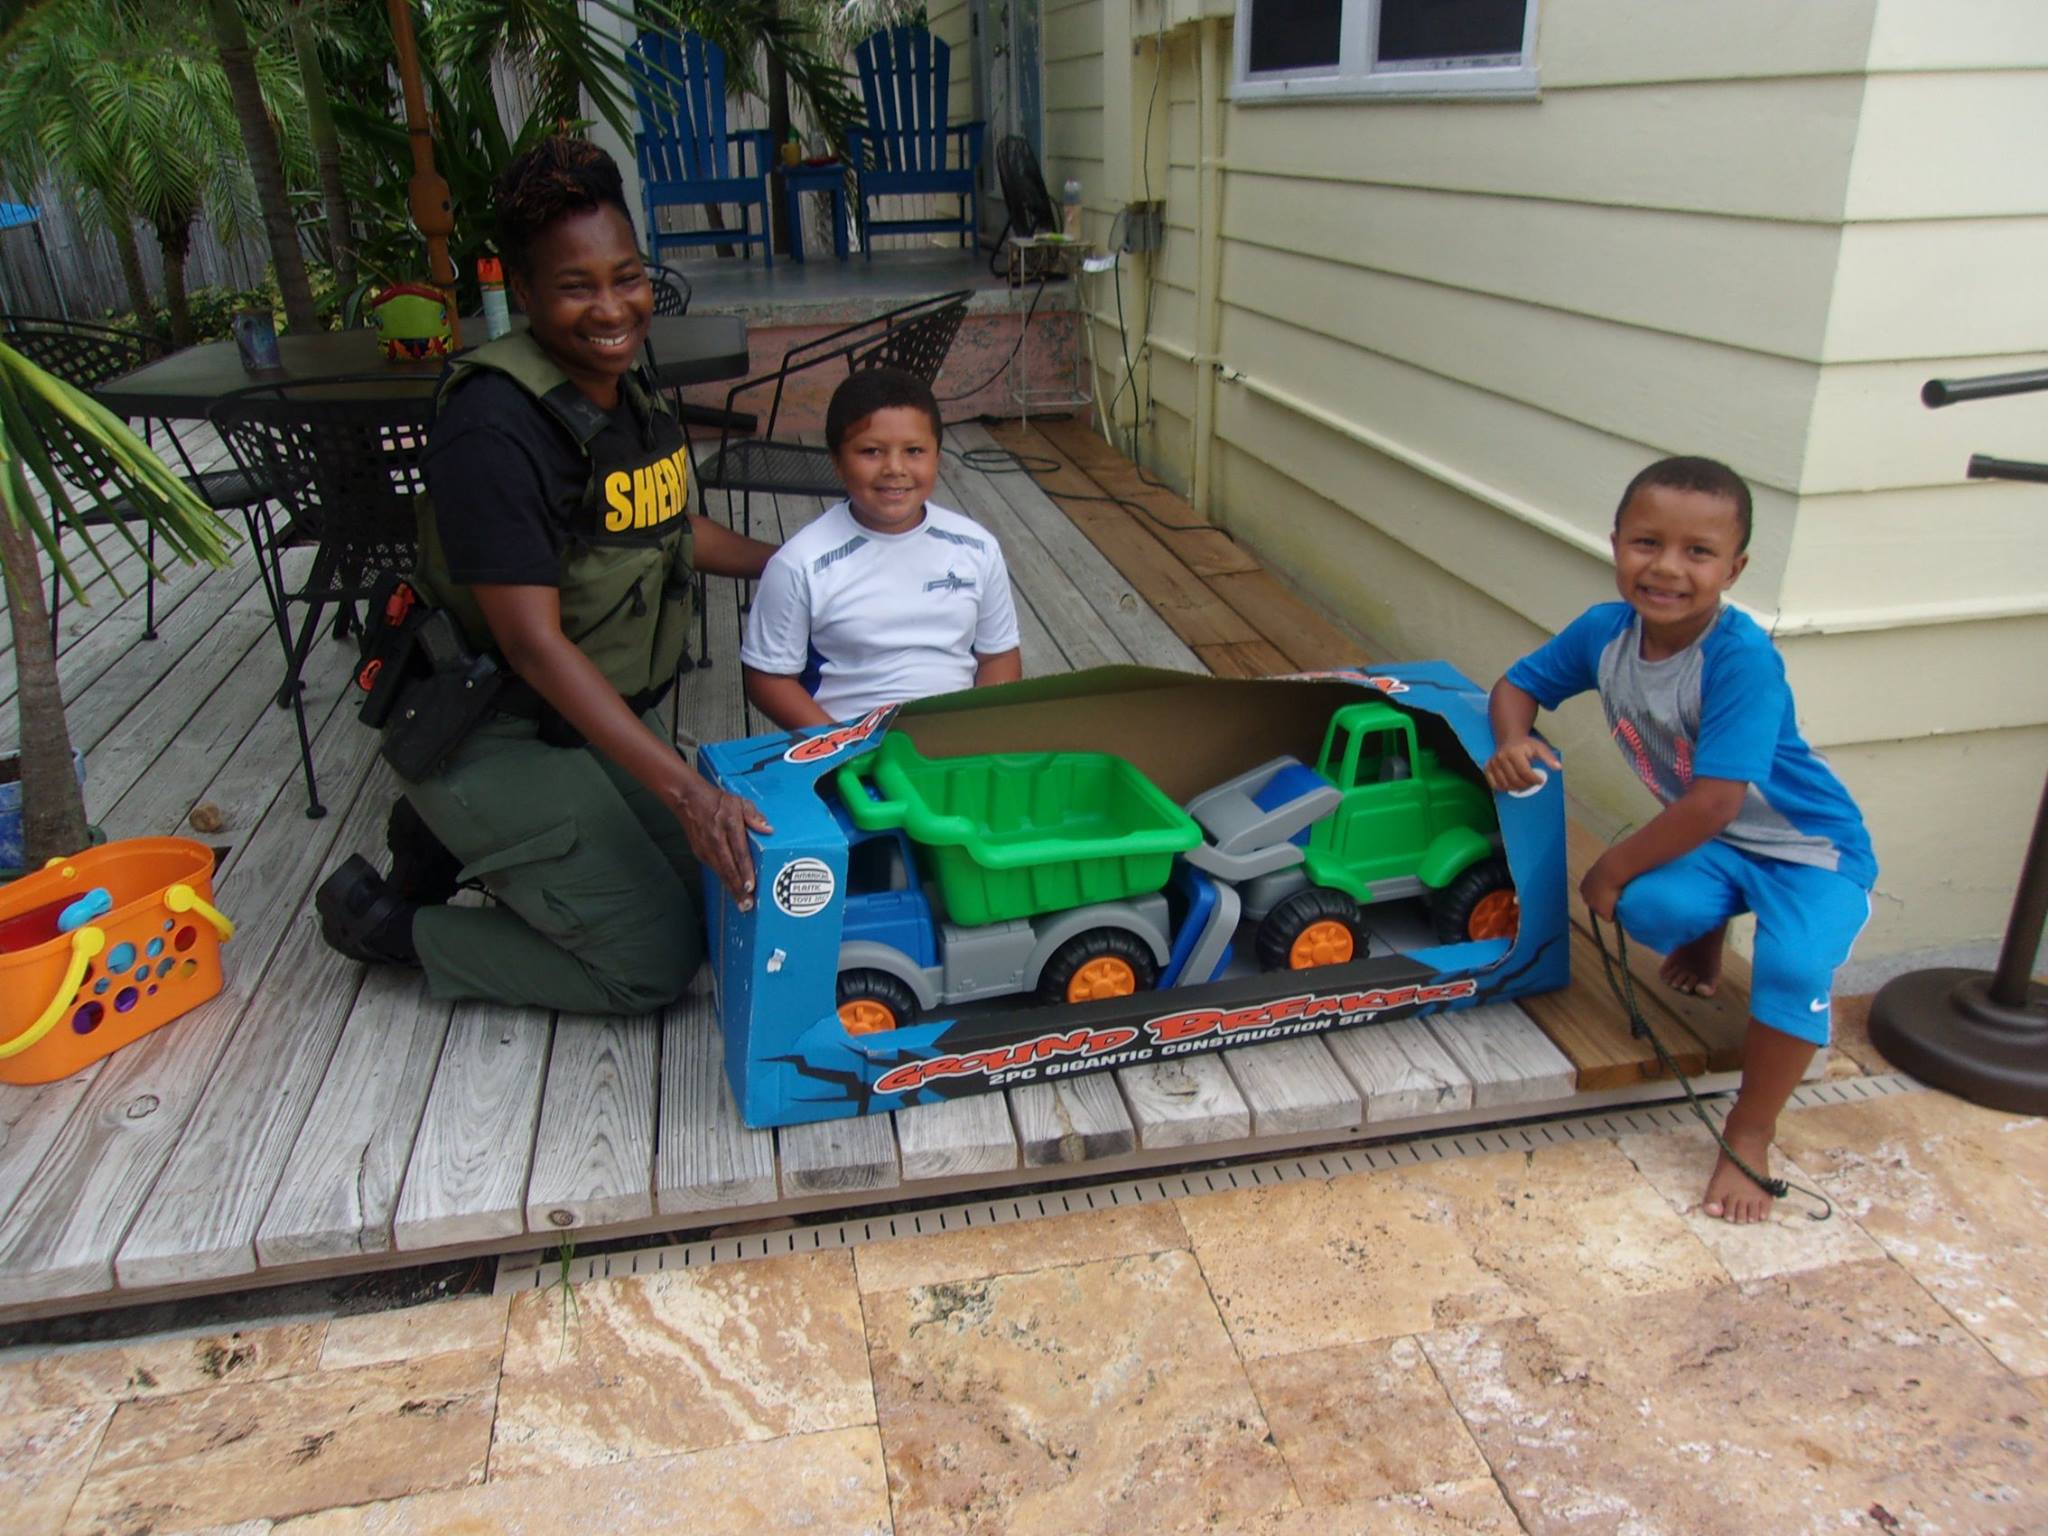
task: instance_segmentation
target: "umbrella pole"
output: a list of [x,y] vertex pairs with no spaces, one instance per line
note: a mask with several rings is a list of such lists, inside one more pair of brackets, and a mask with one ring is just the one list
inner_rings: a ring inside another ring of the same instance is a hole
[[422,80],[410,13],[410,0],[386,0],[396,52],[414,168],[408,187],[409,206],[416,225],[427,241],[430,281],[446,294],[452,347],[461,348],[461,320],[456,299],[456,276],[447,246],[455,226],[448,184],[436,171]]

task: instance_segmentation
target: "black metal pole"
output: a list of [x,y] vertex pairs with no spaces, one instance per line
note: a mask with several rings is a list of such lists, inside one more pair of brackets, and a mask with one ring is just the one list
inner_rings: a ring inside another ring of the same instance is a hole
[[[1887,1059],[1917,1077],[1978,1104],[2019,1114],[2048,1114],[2048,987],[2032,982],[2030,975],[2048,917],[2048,782],[2044,785],[1995,972],[1938,967],[1904,974],[1885,984],[1872,1002],[1870,1038]],[[1929,407],[2048,389],[2048,369],[1965,380],[1929,380],[1921,397]],[[1974,478],[2005,478],[2048,483],[2048,465],[1973,455],[1967,472]]]

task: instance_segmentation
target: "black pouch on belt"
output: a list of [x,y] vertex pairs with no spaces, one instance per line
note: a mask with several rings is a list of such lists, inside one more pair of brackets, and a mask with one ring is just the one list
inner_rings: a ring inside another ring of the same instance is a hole
[[403,778],[415,782],[436,772],[473,729],[492,711],[506,678],[492,658],[473,652],[450,614],[427,605],[404,577],[386,576],[370,594],[356,685],[366,696],[357,713],[364,723],[384,731],[380,752]]

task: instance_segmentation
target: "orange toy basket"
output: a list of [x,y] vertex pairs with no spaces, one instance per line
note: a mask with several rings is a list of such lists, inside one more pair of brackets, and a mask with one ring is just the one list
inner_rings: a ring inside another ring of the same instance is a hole
[[35,1085],[68,1076],[217,995],[222,986],[220,944],[233,936],[233,923],[211,905],[213,852],[188,838],[161,837],[118,840],[51,864],[0,888],[0,1082]]

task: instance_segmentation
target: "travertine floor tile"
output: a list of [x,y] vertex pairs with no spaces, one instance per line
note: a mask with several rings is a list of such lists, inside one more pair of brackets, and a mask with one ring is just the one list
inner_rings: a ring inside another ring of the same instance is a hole
[[2026,1384],[2044,1404],[2048,1404],[2048,1377],[2034,1377],[2027,1379]]
[[790,1256],[591,1283],[575,1287],[575,1308],[564,1324],[560,1289],[523,1293],[511,1305],[491,1465],[494,1479],[872,1423],[875,1418],[853,1262],[844,1251]]
[[898,1536],[943,1532],[1001,1533],[1005,1536],[1088,1531],[1160,1532],[1204,1528],[1295,1504],[1290,1480],[1192,1256],[1178,1251],[872,1295],[865,1300],[879,1416]]
[[1780,1141],[1842,1209],[2015,1371],[2027,1376],[2048,1374],[2048,1143],[2048,1120],[2020,1117],[1979,1108],[1937,1091],[1924,1091],[1858,1103],[1789,1112],[1781,1120]]
[[1345,1504],[1296,1510],[1259,1517],[1229,1528],[1226,1536],[1521,1536],[1522,1528],[1493,1480],[1487,1478]]
[[1311,1507],[1359,1502],[1488,1476],[1487,1466],[1414,1339],[1401,1338],[1254,1360],[1246,1367],[1270,1428],[1304,1504]]
[[110,1346],[60,1349],[38,1355],[22,1354],[0,1364],[0,1412],[15,1413],[38,1409],[166,1396],[237,1383],[265,1380],[317,1369],[326,1323],[311,1322],[208,1335],[139,1340]]
[[1551,1146],[1533,1154],[1501,1153],[1177,1202],[1212,1292],[1247,1359],[1416,1333],[1455,1322],[1506,1317],[1593,1297],[1625,1298],[1722,1282],[1726,1272],[1611,1142]]
[[61,1530],[114,1408],[111,1404],[96,1403],[0,1417],[0,1499],[0,1526],[17,1536],[52,1536]]
[[[1692,1124],[1671,1133],[1621,1136],[1616,1144],[1738,1282],[1844,1262],[1862,1262],[1882,1257],[1882,1249],[1841,1210],[1826,1222],[1812,1219],[1817,1203],[1796,1191],[1775,1204],[1770,1221],[1739,1225],[1707,1215],[1698,1208],[1719,1149],[1704,1126]],[[1772,1173],[1816,1190],[1821,1182],[1777,1148],[1773,1151]]]
[[896,1290],[1081,1263],[1106,1258],[1187,1248],[1187,1237],[1170,1202],[1160,1202],[869,1244],[854,1250],[862,1293]]
[[322,1369],[341,1369],[396,1360],[424,1358],[432,1354],[502,1349],[510,1298],[505,1296],[473,1296],[354,1317],[334,1319],[329,1323],[320,1359]]
[[497,1362],[494,1352],[472,1352],[345,1371],[326,1371],[119,1406],[66,1526],[73,1533],[150,1531],[155,1536],[384,1498],[482,1480],[488,1451]]
[[1918,1536],[2036,1532],[2048,1528],[2048,1444],[2036,1430],[2040,1409],[2024,1388],[1896,1265],[1882,1261],[1838,1265],[1739,1286],[1639,1298],[1626,1307],[1588,1305],[1500,1323],[1441,1330],[1420,1341],[1530,1533],[1583,1536],[1805,1536],[1880,1529]]
[[687,1532],[738,1533],[815,1532],[832,1536],[889,1536],[890,1521],[880,1446],[872,1425],[563,1472],[546,1478],[518,1479],[312,1516],[278,1525],[275,1536],[677,1536]]

